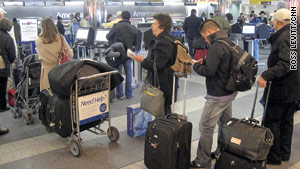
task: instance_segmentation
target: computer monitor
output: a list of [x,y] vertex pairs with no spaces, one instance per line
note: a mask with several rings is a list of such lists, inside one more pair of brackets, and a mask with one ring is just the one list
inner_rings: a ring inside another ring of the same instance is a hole
[[243,25],[242,34],[248,35],[252,35],[255,34],[256,28],[256,26],[254,25]]
[[99,30],[98,28],[95,41],[98,42],[107,42],[108,40],[107,41],[106,36],[109,32],[109,30]]
[[76,36],[76,40],[81,40],[79,41],[87,40],[88,39],[89,29],[90,28],[78,28]]

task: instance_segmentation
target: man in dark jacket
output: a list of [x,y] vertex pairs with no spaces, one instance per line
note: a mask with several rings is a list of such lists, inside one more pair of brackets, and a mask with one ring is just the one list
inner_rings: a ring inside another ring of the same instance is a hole
[[[268,69],[262,73],[258,80],[259,86],[264,88],[266,87],[263,98],[265,102],[268,89],[270,87],[270,91],[269,100],[264,123],[265,127],[270,128],[274,135],[274,142],[268,155],[267,159],[267,163],[276,165],[280,165],[282,161],[287,161],[290,159],[291,149],[291,145],[293,130],[293,121],[295,106],[295,101],[300,99],[300,61],[299,56],[300,50],[299,46],[295,49],[291,46],[292,42],[290,36],[290,20],[291,14],[288,9],[282,8],[275,13],[274,27],[277,32],[272,35],[268,40],[271,44],[271,53],[268,58]],[[296,45],[300,43],[300,37],[298,36]],[[268,85],[271,80],[272,82],[271,86]],[[295,63],[299,65],[293,65],[290,63]],[[299,55],[294,55],[295,53]]]
[[147,77],[151,84],[154,85],[154,63],[156,63],[157,70],[158,76],[158,80],[160,88],[163,91],[165,99],[165,115],[171,113],[172,96],[173,82],[173,71],[170,66],[174,64],[175,45],[174,45],[171,40],[174,40],[169,33],[171,30],[172,24],[172,20],[170,16],[165,14],[158,14],[154,16],[154,22],[152,26],[153,35],[156,37],[156,41],[151,41],[149,50],[147,58],[144,59],[141,55],[137,55],[133,58],[138,62],[142,62],[142,67],[148,71]]
[[193,9],[191,11],[191,16],[187,17],[184,21],[183,28],[185,32],[186,35],[189,48],[189,52],[190,56],[193,56],[194,53],[192,45],[193,41],[193,40],[195,37],[199,37],[200,35],[198,31],[198,29],[201,24],[201,20],[200,18],[196,16],[196,11],[197,10]]
[[57,16],[57,25],[56,25],[58,30],[60,34],[64,36],[65,32],[64,25],[62,23],[62,18],[59,16]]
[[[117,42],[121,42],[124,44],[125,50],[129,49],[133,51],[133,47],[137,44],[136,39],[137,41],[138,32],[137,28],[136,28],[130,24],[132,23],[129,21],[130,17],[130,13],[127,11],[123,11],[121,15],[123,19],[116,24],[115,24],[106,37],[111,43],[111,44]],[[132,59],[128,57],[123,63],[118,66],[117,65],[117,69],[121,75],[122,73],[122,64],[124,67],[126,76],[125,91],[125,95],[128,100],[132,97],[132,90],[131,86],[132,80],[132,71],[131,67],[132,63]],[[121,84],[116,88],[116,93],[117,99],[124,100],[123,84]]]
[[232,102],[235,98],[238,92],[230,92],[225,89],[225,85],[229,78],[231,69],[232,69],[230,62],[231,55],[228,47],[224,44],[217,41],[220,40],[226,41],[229,45],[233,45],[233,43],[228,37],[227,30],[221,30],[217,23],[212,20],[208,20],[203,23],[200,29],[200,33],[205,39],[207,43],[211,45],[208,51],[205,63],[201,64],[198,62],[194,62],[193,68],[195,72],[202,76],[206,77],[206,81],[207,95],[205,96],[206,100],[201,118],[199,123],[199,127],[200,135],[197,152],[197,156],[195,160],[191,162],[191,168],[211,168],[211,150],[213,141],[213,137],[214,129],[217,123],[221,126],[227,122],[231,118],[232,114]]

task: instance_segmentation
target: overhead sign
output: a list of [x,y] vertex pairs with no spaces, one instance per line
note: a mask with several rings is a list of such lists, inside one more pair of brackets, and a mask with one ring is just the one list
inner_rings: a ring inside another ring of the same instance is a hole
[[261,5],[271,5],[271,1],[261,1]]
[[80,125],[84,124],[100,119],[102,114],[110,112],[109,111],[109,101],[108,97],[109,95],[109,91],[107,90],[108,91],[99,92],[92,94],[87,95],[79,97],[78,99],[79,117]]
[[20,19],[21,36],[21,41],[29,42],[30,41],[35,41],[38,35],[38,28],[37,19]]

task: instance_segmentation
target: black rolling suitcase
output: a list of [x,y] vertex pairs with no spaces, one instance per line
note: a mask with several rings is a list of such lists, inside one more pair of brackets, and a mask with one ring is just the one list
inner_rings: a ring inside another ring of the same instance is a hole
[[221,151],[215,164],[215,169],[266,169],[266,162],[264,161],[250,161],[250,160],[233,154],[226,151]]
[[191,138],[192,130],[192,123],[178,118],[178,115],[172,114],[165,117],[158,117],[153,122],[149,122],[146,134],[145,144],[144,161],[145,165],[150,169],[189,169],[190,161]]
[[[215,169],[219,169],[224,168],[223,164],[227,164],[229,160],[230,161],[234,161],[234,163],[238,163],[240,167],[240,165],[249,166],[254,169],[256,165],[257,166],[261,166],[262,169],[265,168],[265,164],[264,164],[270,149],[273,143],[274,137],[270,129],[263,127],[263,124],[269,96],[270,90],[268,92],[265,106],[263,115],[262,126],[257,125],[260,121],[253,119],[258,90],[258,85],[257,87],[254,102],[250,118],[240,119],[232,118],[225,124],[220,128],[218,139],[218,143],[224,155],[219,155],[216,162]],[[235,166],[232,166],[232,169],[235,169]],[[259,167],[255,169],[260,169]],[[244,163],[248,163],[247,165]]]
[[49,106],[48,103],[51,97],[52,99],[53,97],[53,95],[49,90],[45,89],[40,92],[40,101],[38,110],[39,118],[44,126],[45,126],[48,131],[54,131],[53,128],[54,127],[50,127],[50,123],[52,123],[52,113],[54,112],[50,112]]
[[46,89],[41,91],[40,96],[39,118],[42,122],[42,124],[46,127],[48,131],[54,131],[62,137],[66,137],[70,135],[72,129],[71,128],[71,122],[70,105],[69,98],[61,97],[57,95]]

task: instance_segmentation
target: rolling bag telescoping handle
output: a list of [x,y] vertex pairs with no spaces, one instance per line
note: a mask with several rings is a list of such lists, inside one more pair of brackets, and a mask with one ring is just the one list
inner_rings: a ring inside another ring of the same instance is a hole
[[[252,109],[250,118],[248,119],[246,119],[252,123],[257,124],[260,122],[258,120],[254,119],[254,115],[256,104],[257,97],[258,93],[259,85],[257,81],[257,86],[255,94],[255,97]],[[264,107],[264,110],[262,120],[261,126],[263,126],[264,125],[265,117],[266,112],[269,99],[270,90],[272,82],[270,80],[269,83],[268,90],[266,100]]]

